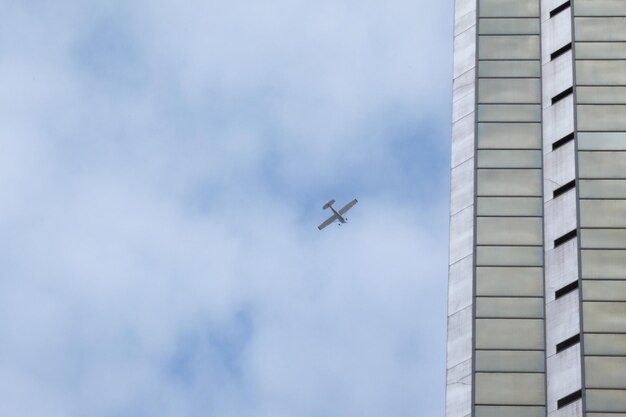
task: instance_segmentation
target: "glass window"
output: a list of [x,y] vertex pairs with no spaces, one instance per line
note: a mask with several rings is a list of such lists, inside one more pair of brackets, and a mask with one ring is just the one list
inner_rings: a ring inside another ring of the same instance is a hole
[[527,406],[475,406],[475,417],[545,417],[546,413],[545,407]]
[[505,246],[478,246],[476,250],[477,252],[477,266],[542,266],[543,262],[543,251],[541,247]]
[[626,334],[585,334],[584,336],[585,354],[588,355],[626,355]]
[[575,16],[619,16],[626,15],[626,3],[622,0],[575,0]]
[[626,151],[626,132],[580,132],[578,135],[578,150],[621,150]]
[[540,28],[539,19],[535,18],[490,18],[486,19],[482,18],[479,22],[479,34],[484,35],[503,35],[510,34],[514,35],[533,34],[540,34]]
[[577,85],[622,85],[626,84],[626,61],[620,60],[576,60],[576,67]]
[[491,79],[487,78],[479,79],[479,103],[540,103],[541,98],[540,83],[539,79],[530,78],[524,79],[515,79],[497,78]]
[[605,228],[622,227],[626,227],[626,200],[580,200],[580,217],[581,227],[585,228],[590,227]]
[[618,280],[609,280],[605,281],[599,280],[583,280],[583,292],[582,290],[583,300],[590,301],[626,301],[626,281]]
[[541,216],[543,211],[543,203],[541,198],[535,197],[479,197],[477,200],[477,216]]
[[544,372],[545,368],[545,360],[543,351],[476,351],[476,371],[491,372]]
[[626,180],[579,180],[578,183],[580,198],[626,198]]
[[578,41],[626,41],[626,17],[580,17],[575,19],[575,39]]
[[511,104],[478,104],[478,122],[539,122],[541,119],[541,110],[539,105],[527,104],[521,104],[517,105]]
[[613,388],[626,389],[626,357],[585,357],[585,380],[587,388]]
[[593,152],[579,152],[579,174],[581,178],[626,178],[626,152],[612,151],[600,152],[597,151]]
[[508,373],[476,373],[475,378],[476,387],[475,388],[476,404],[500,404],[523,405],[542,405],[545,403],[544,374]]
[[539,2],[535,0],[479,0],[480,17],[539,17]]
[[581,241],[583,249],[626,249],[626,229],[581,229]]
[[481,35],[479,38],[479,45],[478,49],[479,59],[499,59],[503,60],[524,59],[540,59],[540,45],[539,36],[535,35],[509,36]]
[[533,319],[476,319],[476,349],[521,350],[543,350],[544,346],[544,329],[543,320]]
[[579,130],[596,131],[607,131],[626,130],[626,105],[577,105]]
[[543,318],[543,298],[513,297],[476,297],[476,317],[487,318]]
[[543,226],[541,218],[523,217],[479,217],[477,220],[477,244],[482,245],[541,245],[543,242]]
[[478,196],[541,196],[542,192],[541,175],[541,171],[533,169],[478,169],[477,178],[478,183],[477,186]]
[[[595,411],[612,412],[610,411],[622,412],[626,410],[626,391],[622,390],[606,390],[588,389],[586,392],[586,397],[587,411]],[[616,417],[613,413],[610,417]]]
[[538,123],[479,123],[477,133],[478,149],[505,149],[509,148],[520,149],[541,149],[541,125]]
[[500,78],[523,77],[537,78],[540,77],[541,73],[540,61],[536,60],[532,61],[481,61],[478,63],[479,73],[479,77],[484,78]]
[[535,150],[478,150],[478,168],[542,168],[542,155],[541,151]]
[[626,279],[626,250],[592,250],[586,249],[581,251],[582,271],[583,278],[594,279]]
[[612,86],[613,87],[603,86],[596,86],[592,87],[586,86],[579,86],[577,89],[577,102],[580,104],[626,104],[626,87]]
[[543,296],[543,272],[542,268],[534,267],[476,267],[476,296]]
[[626,320],[623,319],[626,317],[626,302],[591,302],[585,301],[583,304],[583,324],[585,333],[626,333]]
[[576,59],[626,59],[626,43],[622,42],[576,42]]

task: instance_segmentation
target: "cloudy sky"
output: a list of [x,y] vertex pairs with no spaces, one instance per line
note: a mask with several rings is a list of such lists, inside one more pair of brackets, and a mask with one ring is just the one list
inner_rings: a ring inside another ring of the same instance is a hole
[[[0,290],[0,415],[24,417],[324,417],[437,416],[443,414],[444,396],[448,176],[450,117],[452,2],[417,0],[190,0],[177,2],[165,0],[0,0]],[[339,205],[358,197],[347,226],[316,230],[327,214],[320,207],[333,197]]]

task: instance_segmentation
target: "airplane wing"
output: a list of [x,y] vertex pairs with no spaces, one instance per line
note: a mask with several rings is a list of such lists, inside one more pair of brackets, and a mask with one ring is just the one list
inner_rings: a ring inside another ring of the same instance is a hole
[[338,219],[338,218],[334,213],[332,216],[325,221],[320,225],[318,227],[319,230],[321,230],[334,222],[334,221]]
[[358,202],[356,198],[349,203],[338,211],[341,215],[342,215],[352,208]]

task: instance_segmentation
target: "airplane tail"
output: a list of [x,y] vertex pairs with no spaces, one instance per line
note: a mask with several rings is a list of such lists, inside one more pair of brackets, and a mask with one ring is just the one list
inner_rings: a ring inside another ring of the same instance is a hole
[[327,209],[328,208],[333,204],[335,203],[335,200],[331,200],[323,206],[323,209]]

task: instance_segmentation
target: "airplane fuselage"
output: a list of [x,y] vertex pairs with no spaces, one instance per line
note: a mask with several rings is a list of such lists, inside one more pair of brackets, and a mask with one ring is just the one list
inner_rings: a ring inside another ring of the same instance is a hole
[[340,223],[346,223],[347,220],[338,212],[331,206],[333,205],[329,205],[329,207],[332,211],[337,217]]

